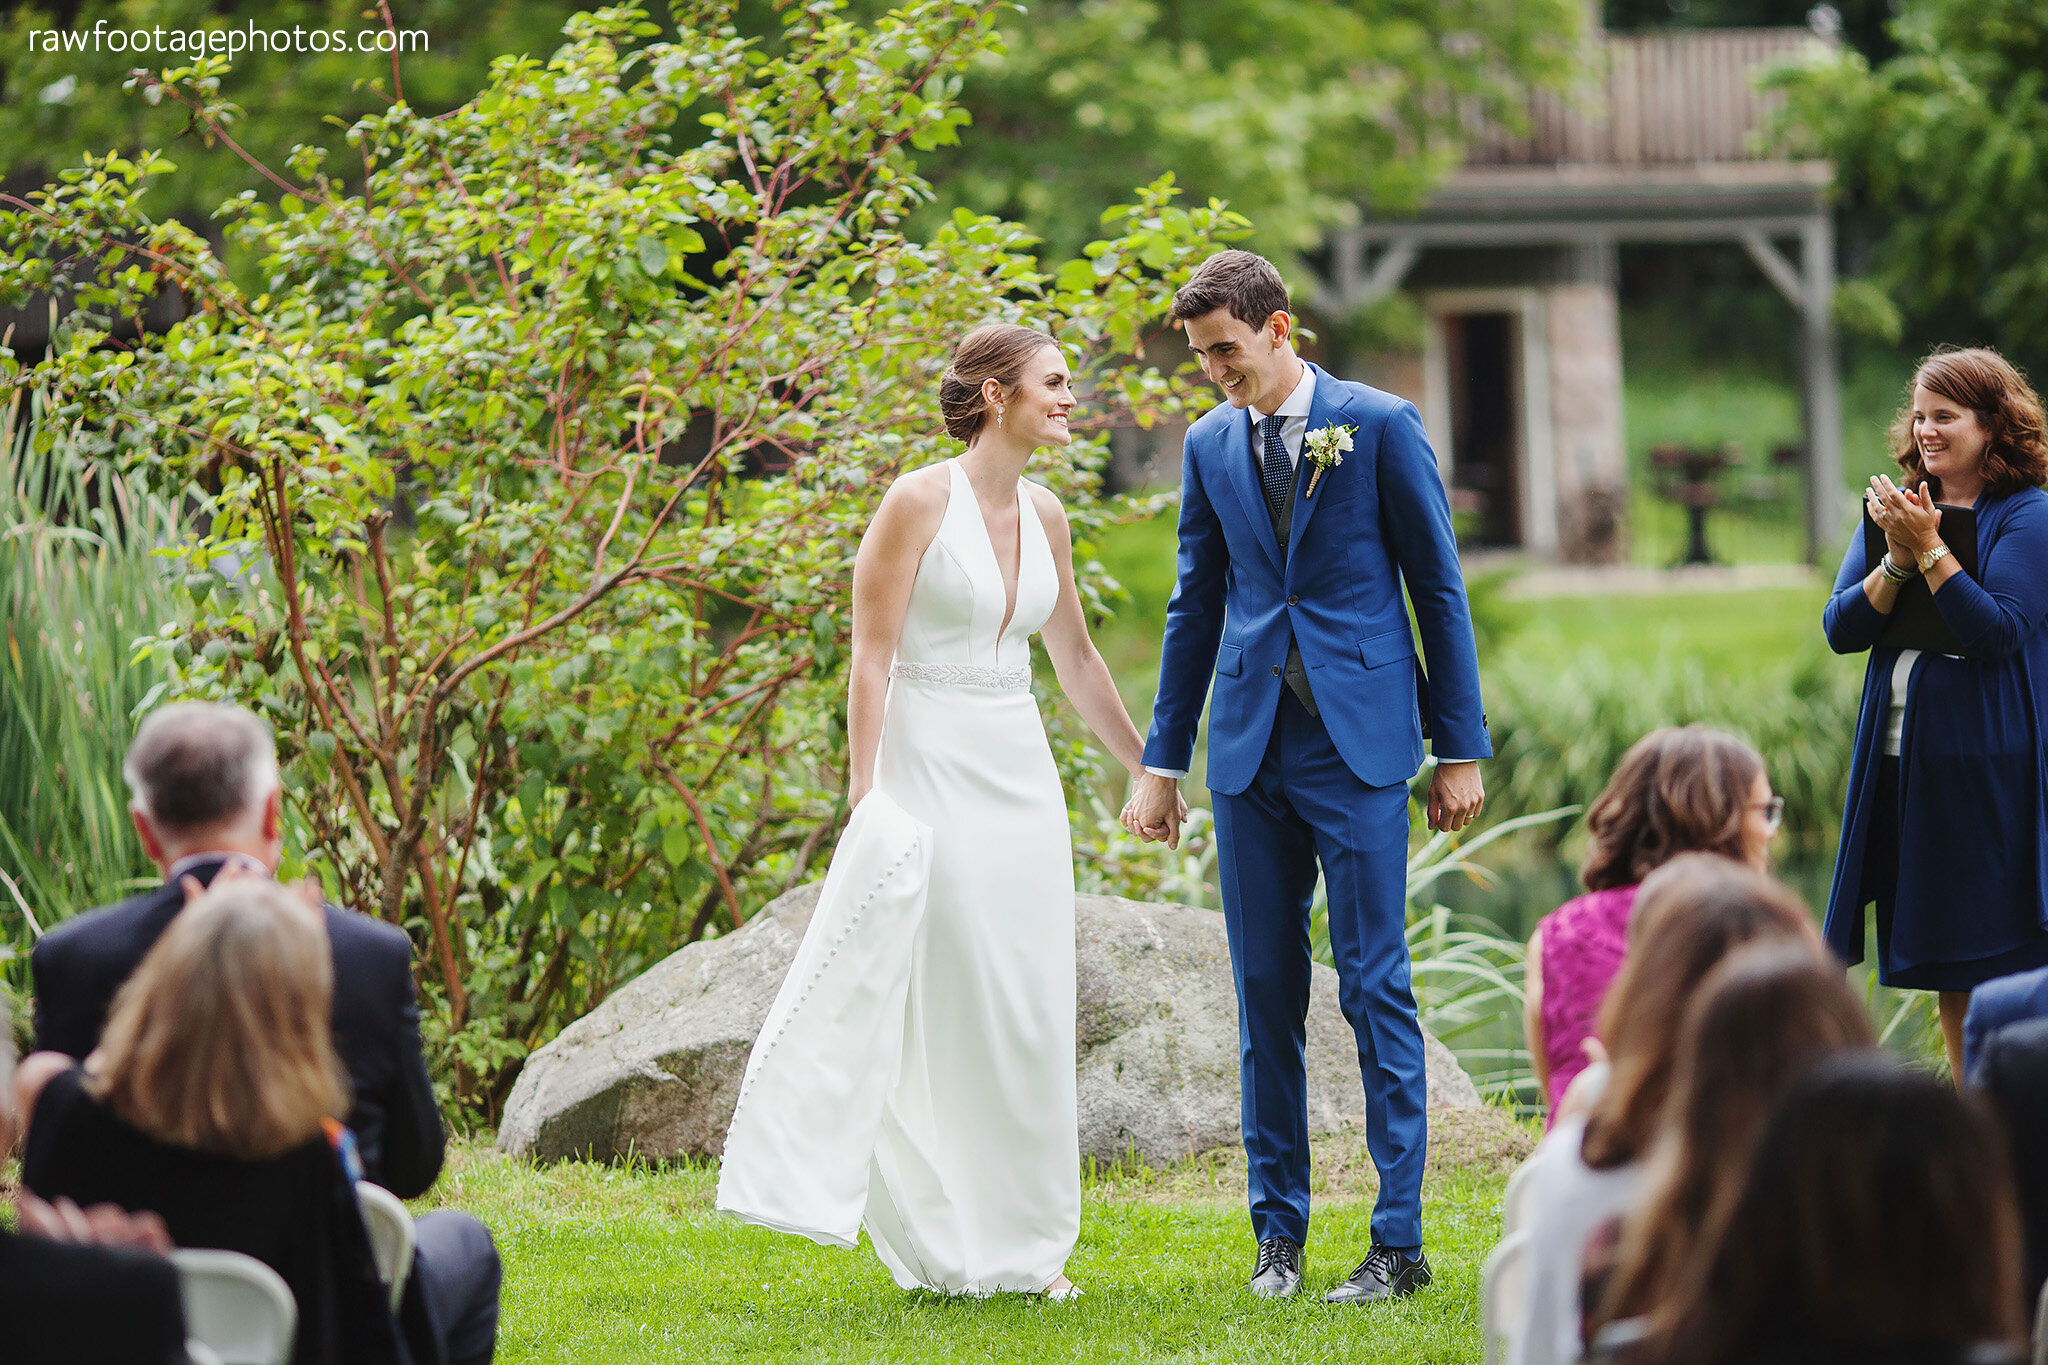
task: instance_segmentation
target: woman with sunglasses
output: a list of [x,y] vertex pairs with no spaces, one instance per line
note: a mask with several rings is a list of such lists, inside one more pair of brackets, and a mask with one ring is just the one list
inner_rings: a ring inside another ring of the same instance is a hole
[[[1891,433],[1899,480],[1875,475],[1864,501],[1888,545],[1875,567],[1867,567],[1860,536],[1853,539],[1822,617],[1829,645],[1838,653],[1869,652],[1825,938],[1851,964],[1864,957],[1865,906],[1875,903],[1878,978],[1886,986],[1937,991],[1944,1040],[1953,1075],[1962,1076],[1962,1030],[1971,989],[1995,977],[2048,964],[2048,630],[2048,496],[2039,487],[2048,476],[2042,401],[2016,369],[1992,350],[1941,350],[1923,360]],[[1904,584],[1920,576],[1959,646],[1954,654],[1880,644]],[[1975,572],[1960,569],[1943,522],[1942,505],[1975,509]]]

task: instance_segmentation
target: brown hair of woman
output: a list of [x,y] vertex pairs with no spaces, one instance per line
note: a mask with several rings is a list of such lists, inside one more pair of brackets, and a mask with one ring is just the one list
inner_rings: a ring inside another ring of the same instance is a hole
[[1741,1188],[1716,1238],[1697,1249],[1670,1308],[1668,1333],[1629,1352],[1627,1359],[1668,1365],[1822,1365],[1898,1358],[1961,1359],[1970,1347],[2020,1345],[2020,1232],[2004,1135],[1978,1097],[1868,1051],[1823,1059],[1789,1091],[1765,1124]]
[[182,909],[115,998],[100,1045],[87,1061],[88,1089],[124,1122],[167,1144],[250,1160],[273,1158],[321,1134],[324,1119],[346,1112],[345,1076],[331,1044],[332,963],[324,922],[291,893],[269,881],[248,880],[211,890]]
[[1757,1136],[1779,1098],[1823,1056],[1877,1045],[1865,1009],[1846,984],[1840,965],[1815,945],[1787,941],[1752,944],[1733,953],[1707,976],[1685,1016],[1662,1135],[1653,1153],[1646,1200],[1624,1225],[1608,1292],[1585,1326],[1589,1340],[1607,1320],[1653,1313],[1671,1299],[1676,1279],[1694,1248],[1711,1240],[1740,1189]]
[[1671,859],[1644,881],[1631,918],[1627,956],[1602,1009],[1599,1032],[1609,1056],[1612,1075],[1590,1110],[1580,1155],[1588,1166],[1602,1170],[1626,1165],[1646,1155],[1667,1103],[1684,1013],[1703,979],[1738,946],[1763,939],[1788,939],[1815,945],[1818,941],[1810,913],[1795,895],[1765,874],[1716,854],[1690,853]]
[[1593,841],[1581,869],[1581,881],[1590,892],[1633,885],[1676,854],[1696,849],[1740,860],[1744,857],[1743,826],[1752,788],[1765,766],[1756,751],[1737,737],[1700,724],[1655,729],[1631,746],[1587,812],[1586,823]]
[[1917,367],[1906,404],[1895,417],[1889,433],[1893,454],[1902,471],[1901,488],[1916,488],[1931,482],[1939,499],[1939,482],[1927,478],[1913,433],[1911,389],[1922,386],[1974,412],[1989,438],[1980,467],[1987,497],[2001,497],[2048,482],[2048,443],[2044,443],[2044,405],[2023,374],[1997,352],[1987,348],[1942,348],[1925,357]]

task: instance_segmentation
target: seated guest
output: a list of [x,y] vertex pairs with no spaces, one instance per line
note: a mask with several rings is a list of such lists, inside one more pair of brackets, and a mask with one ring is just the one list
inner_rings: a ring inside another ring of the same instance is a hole
[[[81,915],[54,928],[36,944],[31,961],[36,1003],[36,1047],[83,1058],[96,1047],[115,994],[186,903],[182,880],[189,877],[203,887],[228,863],[274,872],[283,855],[282,794],[270,731],[259,718],[237,706],[183,701],[162,707],[143,720],[124,764],[132,818],[145,850],[166,876],[163,885],[126,901]],[[410,940],[395,925],[330,907],[325,914],[336,979],[332,1041],[347,1071],[353,1103],[346,1122],[355,1134],[365,1176],[403,1198],[415,1198],[432,1186],[442,1163],[445,1137],[419,1041]]]
[[1629,952],[1601,1014],[1600,1034],[1611,1062],[1587,1112],[1561,1119],[1526,1163],[1520,1228],[1526,1233],[1526,1299],[1521,1305],[1502,1305],[1501,1319],[1514,1325],[1512,1365],[1563,1365],[1581,1355],[1580,1278],[1587,1245],[1598,1228],[1635,1208],[1642,1197],[1645,1165],[1669,1096],[1681,1022],[1697,987],[1722,960],[1745,943],[1774,940],[1818,944],[1811,917],[1797,898],[1759,871],[1717,855],[1694,853],[1672,859],[1646,879],[1630,929]]
[[[162,1253],[171,1245],[161,1219],[104,1205],[83,1211],[66,1199],[52,1205],[24,1192],[17,1192],[18,1235],[0,1228],[0,1339],[6,1343],[5,1359],[15,1365],[184,1365],[187,1359],[178,1274]],[[0,1001],[0,1156],[11,1150],[14,1141],[13,1102],[14,1052],[10,1014]]]
[[1773,796],[1760,756],[1740,739],[1706,726],[1660,728],[1634,743],[1589,809],[1585,821],[1593,840],[1579,876],[1588,893],[1569,901],[1539,923],[1529,940],[1525,964],[1525,1031],[1532,1064],[1554,1124],[1560,1098],[1588,1061],[1586,1047],[1606,993],[1624,958],[1631,911],[1643,878],[1674,856],[1689,851],[1715,852],[1766,871],[1769,845],[1777,830],[1783,805]]
[[[283,856],[282,796],[271,733],[261,720],[238,706],[181,701],[153,711],[141,724],[124,764],[131,814],[145,850],[166,876],[162,887],[78,917],[46,933],[32,953],[38,1048],[84,1058],[97,1046],[114,995],[185,905],[187,882],[205,887],[228,865],[272,874]],[[409,1200],[431,1188],[443,1161],[445,1135],[421,1048],[410,942],[402,929],[328,905],[323,911],[333,970],[332,1041],[346,1072],[351,1101],[346,1123],[354,1135],[364,1177]],[[501,1265],[487,1229],[468,1214],[442,1209],[416,1219],[415,1268],[400,1315],[415,1355],[433,1359],[446,1341],[457,1365],[488,1361],[494,1353]]]
[[1643,1204],[1623,1222],[1606,1292],[1585,1326],[1590,1341],[1609,1320],[1638,1318],[1671,1296],[1695,1246],[1712,1237],[1748,1175],[1750,1153],[1769,1113],[1790,1087],[1826,1055],[1877,1045],[1865,1008],[1847,986],[1839,964],[1811,944],[1773,941],[1744,948],[1731,955],[1702,983],[1682,1025],[1666,1120],[1650,1160]]
[[1699,1248],[1675,1295],[1654,1310],[1651,1335],[1620,1357],[1636,1365],[1956,1365],[2015,1360],[2024,1337],[2019,1297],[2019,1237],[2007,1156],[1995,1122],[1976,1098],[1868,1052],[1824,1059],[1791,1090],[1766,1123],[1740,1191],[1715,1239]]
[[[2048,1281],[2048,1018],[2030,1018],[1994,1029],[1975,1046],[1975,1065],[1968,1079],[1981,1090],[2001,1120],[2011,1149],[2024,1248],[2021,1305],[2030,1321],[2044,1281]],[[1970,1017],[1977,1017],[1974,997]]]
[[101,1044],[81,1067],[60,1053],[35,1053],[16,1076],[19,1107],[28,1126],[21,1183],[42,1198],[111,1203],[160,1215],[176,1245],[236,1250],[266,1262],[286,1281],[298,1305],[294,1365],[374,1365],[402,1360],[398,1336],[354,1191],[325,1123],[345,1105],[345,1082],[330,1040],[332,973],[325,935],[314,911],[271,882],[251,880],[223,886],[197,899],[175,918],[119,993]]
[[2048,1017],[2048,967],[1990,979],[1971,991],[1963,1026],[1962,1056],[1965,1077],[1974,1075],[1978,1055],[1984,1041],[1992,1032],[2009,1024]]

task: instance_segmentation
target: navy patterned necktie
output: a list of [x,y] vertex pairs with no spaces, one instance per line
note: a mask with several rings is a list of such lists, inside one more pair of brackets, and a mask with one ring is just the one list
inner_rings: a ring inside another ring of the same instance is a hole
[[1278,520],[1292,491],[1293,473],[1282,436],[1285,419],[1277,413],[1263,420],[1263,451],[1261,463],[1261,482],[1271,517]]

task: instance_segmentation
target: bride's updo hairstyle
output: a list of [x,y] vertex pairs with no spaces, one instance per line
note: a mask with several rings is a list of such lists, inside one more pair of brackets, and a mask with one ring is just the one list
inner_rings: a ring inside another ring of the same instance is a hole
[[957,343],[950,365],[941,379],[939,397],[947,433],[958,441],[971,442],[991,416],[981,391],[985,382],[993,377],[1007,390],[1014,390],[1022,379],[1024,365],[1042,350],[1057,344],[1046,333],[1010,323],[988,323],[972,329]]

